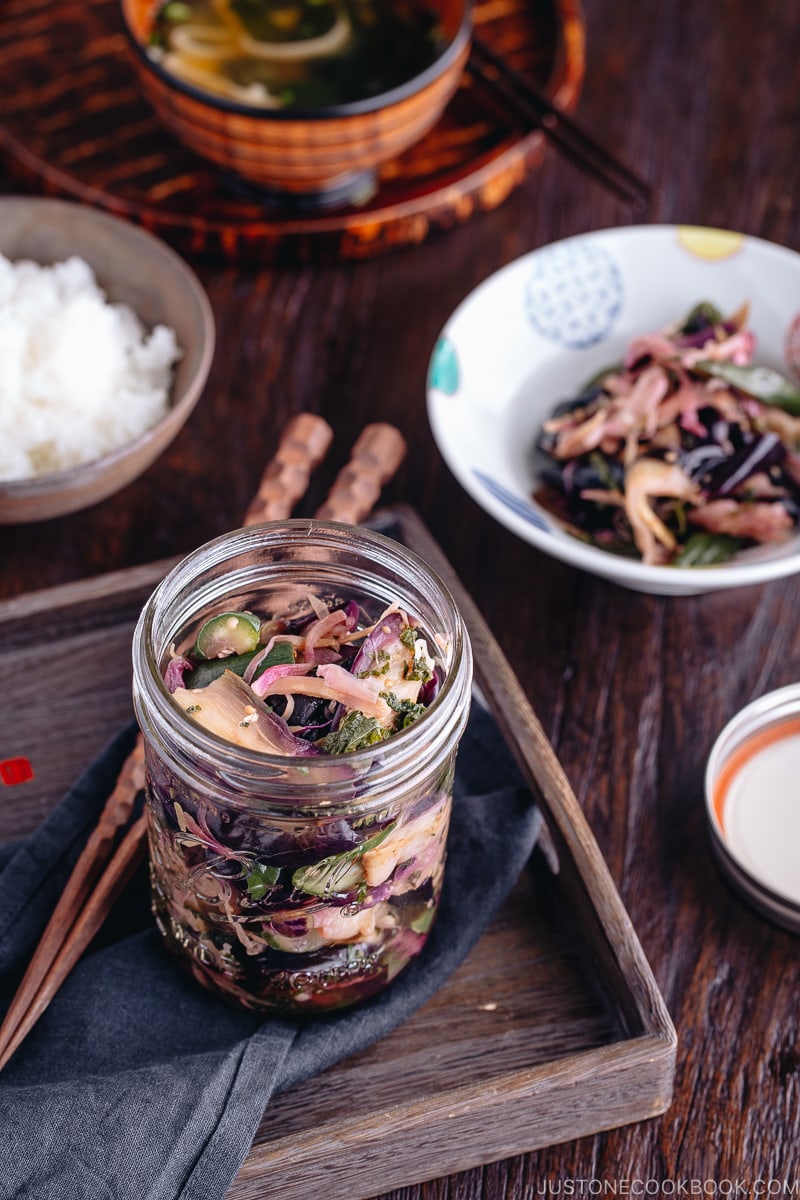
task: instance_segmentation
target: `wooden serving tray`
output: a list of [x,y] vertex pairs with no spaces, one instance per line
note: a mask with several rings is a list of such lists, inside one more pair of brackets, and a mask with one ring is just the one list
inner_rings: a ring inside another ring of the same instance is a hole
[[[546,820],[547,832],[510,897],[468,959],[426,1006],[382,1041],[273,1100],[246,1160],[228,1194],[228,1200],[303,1200],[316,1193],[328,1200],[355,1200],[655,1115],[670,1104],[676,1049],[676,1034],[645,957],[590,830],[515,677],[472,600],[459,583],[437,545],[412,510],[401,506],[381,513],[369,524],[399,536],[448,581],[464,617],[475,649],[476,679],[524,772],[531,780]],[[30,831],[114,732],[130,718],[130,647],[132,627],[148,594],[172,564],[163,561],[0,603],[0,683],[4,700],[0,717],[0,779],[3,761],[29,759],[35,775],[25,783],[0,782],[0,841]],[[42,708],[41,679],[58,679]]]
[[[395,247],[421,243],[433,232],[450,229],[478,212],[493,209],[521,183],[545,153],[543,132],[525,125],[466,75],[439,122],[420,142],[381,169],[377,193],[361,207],[347,206],[327,212],[300,214],[272,209],[187,149],[164,128],[139,91],[128,57],[118,0],[3,0],[0,28],[0,159],[11,177],[38,190],[87,202],[141,223],[193,258],[201,254],[252,264],[271,264],[324,258],[352,260],[373,257]],[[584,22],[579,0],[477,0],[473,16],[482,39],[520,71],[529,75],[555,103],[568,110],[576,104],[584,72]]]

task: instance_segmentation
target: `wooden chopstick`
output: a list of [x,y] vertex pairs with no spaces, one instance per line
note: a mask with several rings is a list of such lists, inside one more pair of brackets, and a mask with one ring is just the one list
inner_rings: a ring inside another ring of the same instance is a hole
[[325,503],[315,513],[315,518],[357,524],[369,513],[377,501],[384,486],[395,474],[406,453],[406,443],[399,431],[392,424],[374,423],[365,427],[353,447],[349,461],[340,471],[333,483]]
[[[126,833],[95,886],[89,893],[66,937],[58,944],[53,940],[58,931],[57,925],[46,942],[43,937],[31,966],[36,965],[35,977],[41,981],[29,1002],[23,1008],[24,998],[18,991],[12,1002],[16,1024],[4,1034],[3,1049],[0,1055],[0,1070],[7,1063],[41,1016],[91,940],[101,927],[116,899],[145,857],[147,820],[142,814]],[[79,872],[80,859],[69,881],[77,880],[82,889],[86,877]],[[136,792],[131,792],[131,800],[135,799]]]
[[50,1000],[40,1001],[49,973],[58,956],[66,949],[65,934],[69,934],[100,876],[104,865],[112,851],[118,832],[130,817],[137,794],[144,785],[144,749],[141,738],[137,737],[136,745],[123,764],[116,784],[72,872],[9,1008],[0,1030],[0,1069],[6,1063]]
[[288,518],[295,504],[303,495],[308,487],[311,473],[325,458],[333,437],[333,430],[323,418],[315,414],[303,412],[290,419],[282,435],[276,452],[263,473],[257,491],[246,512],[244,520],[245,525]]
[[[147,822],[143,815],[129,829],[103,871],[120,829],[129,820],[137,794],[144,786],[144,743],[140,733],[134,748],[122,766],[118,780],[60,898],[0,1028],[0,1071],[39,1019],[105,919],[115,901],[145,855]],[[245,524],[286,518],[307,488],[311,472],[322,461],[331,443],[332,431],[320,416],[302,412],[289,421],[246,515]],[[356,524],[369,514],[383,487],[395,473],[406,452],[406,443],[394,426],[378,423],[366,426],[354,446],[348,463],[339,473],[317,517]]]
[[572,118],[556,105],[529,79],[514,69],[479,37],[473,36],[467,69],[474,78],[482,83],[504,102],[514,114],[527,124],[539,128],[568,159],[586,171],[615,194],[639,210],[647,209],[652,201],[652,188],[648,183],[608,151]]

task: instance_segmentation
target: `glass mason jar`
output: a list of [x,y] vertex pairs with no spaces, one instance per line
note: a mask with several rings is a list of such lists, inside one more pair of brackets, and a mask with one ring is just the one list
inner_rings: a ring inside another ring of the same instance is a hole
[[[457,745],[467,722],[473,662],[467,632],[448,589],[419,557],[388,537],[361,528],[316,521],[297,520],[245,528],[214,540],[188,556],[171,571],[146,604],[134,633],[134,707],[145,739],[152,897],[156,919],[165,941],[205,987],[254,1011],[323,1012],[354,1003],[381,990],[421,950],[437,908],[442,883]],[[170,655],[192,644],[199,628],[214,614],[246,610],[269,615],[290,613],[308,602],[309,592],[332,607],[355,599],[367,625],[394,603],[409,614],[436,653],[444,676],[436,696],[417,721],[377,744],[345,754],[294,756],[258,752],[221,739],[192,720],[173,700],[162,676]]]

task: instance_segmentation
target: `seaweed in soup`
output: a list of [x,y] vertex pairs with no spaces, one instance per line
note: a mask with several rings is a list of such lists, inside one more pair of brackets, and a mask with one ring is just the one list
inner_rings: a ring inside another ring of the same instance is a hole
[[448,44],[435,13],[411,0],[168,0],[157,12],[150,34],[151,54],[173,76],[211,94],[256,107],[303,109],[360,102],[399,87],[425,70],[439,57]]

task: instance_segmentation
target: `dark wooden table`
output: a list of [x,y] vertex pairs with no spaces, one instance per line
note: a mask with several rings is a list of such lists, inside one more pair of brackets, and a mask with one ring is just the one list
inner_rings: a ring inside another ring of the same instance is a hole
[[[425,416],[424,384],[428,354],[450,310],[484,277],[519,254],[559,237],[633,220],[631,211],[550,151],[543,165],[501,208],[427,244],[357,265],[265,270],[198,265],[218,321],[218,349],[204,399],[170,451],[138,482],[91,511],[34,526],[0,529],[0,594],[4,597],[183,552],[236,524],[288,415],[305,408],[322,412],[337,431],[333,452],[314,484],[308,511],[321,497],[363,423],[380,417],[400,426],[412,451],[387,496],[415,504],[478,602],[521,679],[582,803],[633,920],[677,1026],[680,1041],[674,1104],[658,1119],[394,1193],[393,1200],[521,1200],[561,1188],[563,1194],[777,1195],[800,1189],[800,1045],[798,940],[755,916],[717,875],[704,829],[702,783],[706,755],[721,726],[743,704],[772,688],[795,681],[800,670],[799,584],[796,579],[715,595],[672,600],[627,592],[546,558],[495,525],[469,500],[440,461]],[[587,0],[587,77],[578,113],[602,141],[659,185],[649,220],[709,224],[756,234],[800,250],[800,112],[797,84],[800,8],[783,0],[692,5],[675,0]]]

